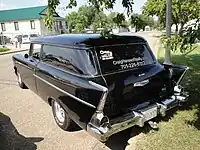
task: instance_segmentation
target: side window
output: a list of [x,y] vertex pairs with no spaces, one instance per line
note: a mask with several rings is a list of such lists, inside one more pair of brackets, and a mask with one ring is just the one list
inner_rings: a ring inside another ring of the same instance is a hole
[[41,51],[40,53],[42,45],[40,44],[36,44],[32,43],[30,47],[30,51],[29,56],[31,56],[36,59],[40,59],[40,55]]
[[42,61],[44,62],[68,71],[78,74],[83,74],[87,75],[96,73],[96,71],[94,65],[93,65],[89,56],[89,54],[87,51],[83,50],[72,49],[63,47],[53,46],[47,45],[43,45]]
[[70,71],[74,73],[77,73],[82,74],[82,71],[78,68],[76,66],[76,58],[77,58],[75,50],[70,49],[61,47],[46,45],[45,46],[44,44],[43,49],[42,61],[55,66],[60,68],[63,69]]

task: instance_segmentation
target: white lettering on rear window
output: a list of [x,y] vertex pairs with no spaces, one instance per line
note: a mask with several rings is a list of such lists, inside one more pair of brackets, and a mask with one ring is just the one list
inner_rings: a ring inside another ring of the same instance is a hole
[[101,50],[100,53],[102,61],[103,60],[109,60],[114,58],[112,52],[110,51],[105,51]]

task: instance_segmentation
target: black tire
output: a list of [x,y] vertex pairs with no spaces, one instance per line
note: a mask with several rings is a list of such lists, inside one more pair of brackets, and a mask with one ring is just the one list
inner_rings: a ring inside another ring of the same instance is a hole
[[[55,121],[58,126],[62,129],[66,131],[70,131],[74,129],[74,127],[75,123],[73,121],[66,112],[60,103],[55,100],[52,100],[51,103],[52,110]],[[62,110],[63,115],[62,116],[62,120],[63,118],[62,122],[60,118],[59,120],[58,114],[56,112],[56,105],[59,105]]]
[[27,89],[27,87],[24,83],[21,78],[21,76],[17,71],[16,73],[19,87],[23,89]]

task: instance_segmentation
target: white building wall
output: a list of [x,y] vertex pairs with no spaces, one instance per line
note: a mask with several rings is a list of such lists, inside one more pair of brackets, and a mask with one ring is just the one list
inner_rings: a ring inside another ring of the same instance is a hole
[[[60,34],[60,30],[56,30],[56,26],[54,25],[52,29],[52,31],[48,29],[45,25],[45,23],[43,19],[40,19],[41,34],[41,35],[45,36],[46,35],[55,35]],[[62,21],[62,23],[63,31],[66,32],[67,31],[65,21]]]
[[[13,36],[19,35],[35,33],[43,36],[48,35],[53,35],[60,34],[60,30],[55,30],[55,28],[54,26],[52,31],[48,30],[43,19],[36,19],[34,20],[35,24],[35,29],[31,29],[31,27],[30,20],[20,20],[16,21],[4,22],[5,23],[5,27],[6,31],[2,31],[1,27],[0,25],[0,33],[3,32],[4,35],[10,37],[12,39],[15,37]],[[65,21],[62,21],[62,22],[63,31],[65,32],[67,31]],[[18,22],[19,30],[15,30],[14,22]]]
[[56,33],[53,29],[52,31],[48,30],[48,29],[45,25],[44,19],[40,19],[41,35],[45,36],[46,35],[55,35]]
[[[5,27],[6,31],[2,31],[1,26],[0,28],[0,32],[3,32],[3,34],[12,38],[13,38],[13,36],[21,34],[28,34],[32,33],[41,34],[41,30],[40,23],[39,19],[36,19],[34,20],[35,24],[35,29],[31,29],[31,27],[30,20],[20,20],[16,21],[4,22],[5,23]],[[18,22],[19,30],[15,30],[14,22]]]

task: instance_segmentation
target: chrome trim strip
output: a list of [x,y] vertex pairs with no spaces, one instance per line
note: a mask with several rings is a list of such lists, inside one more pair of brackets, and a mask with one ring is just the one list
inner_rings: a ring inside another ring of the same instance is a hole
[[90,84],[99,89],[103,91],[104,92],[106,92],[108,89],[105,87],[92,81],[89,81]]
[[95,87],[99,89],[103,92],[98,106],[97,109],[97,111],[102,112],[103,111],[107,96],[108,96],[108,88],[105,87],[92,81],[89,81],[89,85],[90,84]]
[[185,71],[184,71],[179,79],[176,84],[177,85],[179,85],[185,75],[187,71],[188,69],[189,71],[189,67],[186,67]]
[[29,66],[22,63],[18,61],[14,62],[25,67],[31,70],[33,70],[33,68],[29,67]]
[[35,74],[34,75],[35,77],[49,85],[61,92],[67,95],[80,102],[90,107],[95,108],[97,108],[95,106],[89,103],[88,103],[81,99],[63,90],[49,82],[44,79],[40,77]]
[[149,83],[149,79],[146,79],[148,80],[144,80],[139,82],[134,83],[134,87],[140,87],[144,86]]

